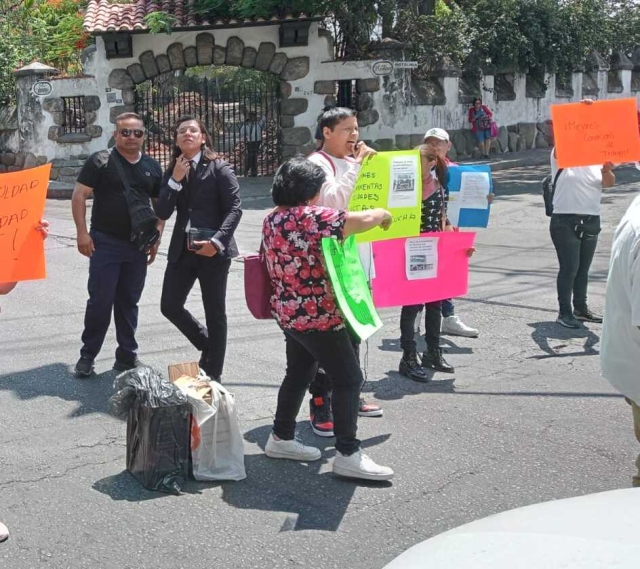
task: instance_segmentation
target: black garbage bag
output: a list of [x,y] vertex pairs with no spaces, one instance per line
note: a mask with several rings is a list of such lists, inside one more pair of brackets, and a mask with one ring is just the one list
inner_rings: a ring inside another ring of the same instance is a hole
[[118,376],[113,385],[117,391],[109,400],[109,409],[112,414],[121,418],[127,417],[127,470],[147,489],[175,494],[179,494],[188,476],[190,448],[190,407],[184,394],[173,384],[168,381],[152,368],[144,366],[126,372]]
[[159,372],[148,366],[141,366],[118,375],[114,382],[114,388],[116,392],[109,400],[109,410],[112,415],[122,419],[127,417],[130,409],[137,403],[142,406],[156,408],[184,404],[188,401],[183,392],[175,385],[163,377]]

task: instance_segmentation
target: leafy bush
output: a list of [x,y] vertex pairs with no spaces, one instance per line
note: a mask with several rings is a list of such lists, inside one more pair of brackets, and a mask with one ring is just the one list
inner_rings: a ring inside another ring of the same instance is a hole
[[81,72],[80,52],[88,45],[90,38],[82,29],[82,11],[84,7],[84,0],[0,0],[0,105],[12,102],[15,96],[15,83],[13,71],[22,65],[26,65],[35,59],[58,69],[64,74],[76,74]]

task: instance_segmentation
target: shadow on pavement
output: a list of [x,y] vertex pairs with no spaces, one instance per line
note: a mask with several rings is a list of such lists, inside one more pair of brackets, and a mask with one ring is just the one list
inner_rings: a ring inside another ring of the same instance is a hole
[[91,413],[108,413],[108,406],[107,402],[113,393],[113,382],[116,376],[116,372],[111,370],[85,379],[75,379],[68,365],[59,362],[23,371],[0,376],[0,390],[13,392],[18,399],[27,400],[46,396],[79,403],[77,407],[68,417],[76,417]]
[[[97,481],[92,485],[92,489],[110,497],[114,501],[140,502],[160,498],[174,496],[170,494],[157,491],[146,490],[127,470],[123,470],[121,473],[106,477]],[[182,489],[182,494],[202,494],[201,484],[195,481],[189,480]],[[213,486],[209,483],[206,487]]]
[[[570,357],[598,355],[600,352],[593,347],[600,341],[599,336],[584,326],[580,329],[568,329],[554,322],[545,321],[541,322],[529,323],[528,325],[534,329],[531,335],[534,341],[545,354],[530,356],[530,359],[544,359],[552,357]],[[583,340],[582,350],[577,351],[574,349]],[[552,347],[550,340],[559,340]]]
[[397,371],[391,370],[386,373],[387,377],[379,380],[367,380],[361,392],[373,394],[375,398],[381,401],[390,401],[399,400],[407,396],[425,393],[455,393],[455,378],[441,373],[434,372],[433,370],[425,369],[429,378],[429,383],[416,382],[400,375]]
[[[325,442],[324,449],[315,436],[312,443],[323,450],[322,460],[309,463],[271,459],[263,454],[244,455],[247,477],[244,481],[222,485],[224,501],[235,508],[289,513],[282,526],[280,531],[318,530],[325,531],[337,531],[357,488],[364,487],[382,491],[393,486],[391,482],[372,482],[351,480],[339,477],[330,472],[327,459],[334,456],[333,439]],[[271,425],[265,425],[244,433],[246,441],[258,444],[263,450],[271,430]],[[391,436],[386,434],[361,442],[364,449],[384,442]],[[311,435],[302,437],[310,444]]]
[[[442,335],[440,342],[440,346],[445,354],[473,354],[473,348],[460,346],[453,341],[451,337]],[[383,338],[379,348],[381,351],[402,353],[402,349],[400,346],[400,340],[397,338]],[[417,351],[420,353],[426,350],[426,344],[424,340],[424,335],[416,335]],[[475,340],[475,338],[470,338],[470,340]]]

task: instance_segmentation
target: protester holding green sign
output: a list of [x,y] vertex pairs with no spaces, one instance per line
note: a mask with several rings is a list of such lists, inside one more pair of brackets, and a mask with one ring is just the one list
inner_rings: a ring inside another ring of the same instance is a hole
[[263,243],[267,268],[273,288],[272,304],[273,312],[285,336],[287,364],[286,373],[278,394],[278,401],[273,431],[264,450],[269,457],[312,462],[321,458],[321,450],[303,444],[295,439],[296,418],[308,387],[320,364],[331,377],[336,456],[333,465],[334,473],[348,477],[372,480],[389,480],[394,470],[377,464],[360,450],[360,441],[356,438],[360,389],[364,378],[346,327],[344,315],[336,303],[334,292],[324,267],[321,239],[335,238],[341,241],[350,235],[363,232],[376,226],[389,227],[392,221],[391,214],[382,208],[363,212],[347,212],[315,205],[326,176],[322,169],[307,159],[295,157],[285,162],[279,169],[274,179],[272,194],[276,207],[265,219],[263,226]]
[[383,324],[375,309],[368,281],[363,269],[358,253],[355,236],[351,236],[341,243],[336,239],[322,239],[322,248],[326,267],[329,274],[336,298],[351,330],[361,341],[365,341],[381,328]]

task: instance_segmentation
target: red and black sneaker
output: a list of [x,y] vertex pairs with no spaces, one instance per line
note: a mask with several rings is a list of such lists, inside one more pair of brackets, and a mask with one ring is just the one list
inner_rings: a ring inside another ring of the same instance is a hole
[[334,437],[334,427],[333,418],[331,410],[330,398],[321,396],[310,399],[310,421],[313,432],[317,435],[323,437]]
[[369,403],[362,397],[360,397],[359,404],[359,408],[358,415],[362,417],[379,417],[383,416],[383,412],[382,408],[378,405],[374,403]]

